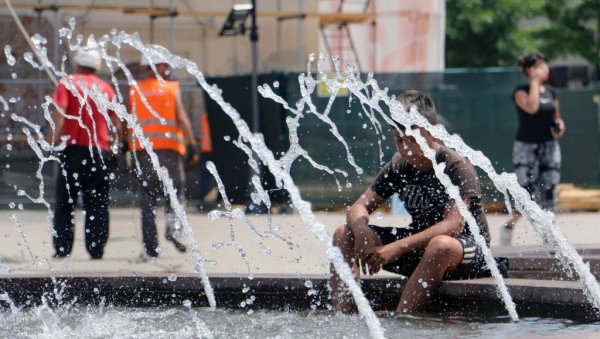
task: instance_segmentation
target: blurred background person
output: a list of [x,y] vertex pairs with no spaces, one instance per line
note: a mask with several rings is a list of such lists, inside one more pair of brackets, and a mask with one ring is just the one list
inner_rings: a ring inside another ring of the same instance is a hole
[[[54,144],[59,143],[62,136],[67,137],[67,147],[57,155],[61,161],[61,172],[58,176],[56,187],[56,200],[53,224],[53,243],[55,251],[54,258],[61,258],[69,256],[72,250],[74,238],[74,212],[79,192],[82,192],[83,209],[85,213],[85,246],[92,259],[102,259],[109,232],[109,166],[112,158],[109,149],[112,137],[116,138],[119,134],[120,122],[113,111],[101,112],[89,93],[96,89],[112,101],[115,94],[114,90],[104,81],[97,76],[102,62],[100,54],[94,50],[79,50],[75,56],[76,71],[60,82],[53,95],[53,102],[57,108],[52,116],[56,129],[54,135],[48,135]],[[111,119],[112,127],[108,125],[107,119]],[[81,102],[82,98],[88,98],[85,102]]]
[[[558,98],[556,93],[548,84],[550,72],[546,57],[539,53],[532,53],[521,58],[518,63],[527,79],[527,83],[518,86],[513,90],[512,98],[515,104],[518,117],[519,126],[513,146],[513,166],[520,185],[527,190],[543,209],[556,213],[557,207],[556,187],[560,179],[561,153],[558,140],[562,137],[565,131],[565,124],[561,117]],[[513,229],[522,216],[515,210],[501,230],[501,245],[511,245]]]
[[[186,206],[185,187],[184,157],[188,154],[188,158],[198,160],[196,145],[192,131],[190,121],[182,103],[179,82],[168,80],[170,69],[165,60],[154,60],[156,72],[150,67],[150,61],[143,55],[139,65],[146,67],[147,78],[137,83],[138,87],[131,86],[129,91],[128,110],[131,114],[137,114],[137,122],[141,126],[144,135],[152,144],[152,148],[158,157],[161,166],[166,168],[176,190],[177,199],[182,206]],[[152,258],[156,258],[159,254],[159,248],[156,223],[157,200],[163,200],[165,205],[166,223],[165,235],[167,240],[173,243],[177,251],[186,253],[187,247],[178,240],[181,226],[172,208],[169,195],[164,193],[162,182],[152,164],[149,154],[132,133],[128,129],[129,148],[139,165],[140,172],[136,174],[139,182],[143,241],[145,252]],[[155,116],[142,100],[142,95],[149,105],[159,117]],[[164,80],[163,85],[157,77],[158,73]],[[164,119],[164,125],[160,118]]]

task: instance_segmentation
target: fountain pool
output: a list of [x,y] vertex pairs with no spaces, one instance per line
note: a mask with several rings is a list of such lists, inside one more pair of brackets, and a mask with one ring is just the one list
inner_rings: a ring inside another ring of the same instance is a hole
[[[42,307],[14,314],[3,312],[0,320],[3,336],[15,338],[31,338],[84,337],[98,338],[119,337],[142,338],[148,337],[159,338],[187,337],[220,338],[364,338],[369,336],[369,330],[363,325],[364,320],[356,315],[334,315],[325,311],[277,312],[260,310],[252,312],[235,310],[181,307],[168,308],[73,307],[68,309],[51,309]],[[474,314],[442,318],[433,314],[426,314],[419,317],[398,318],[392,315],[381,314],[380,321],[388,338],[450,338],[454,337],[469,338],[570,337],[593,338],[600,329],[600,324],[580,324],[572,321],[536,318],[522,318],[520,322],[514,324],[507,316],[483,318]]]

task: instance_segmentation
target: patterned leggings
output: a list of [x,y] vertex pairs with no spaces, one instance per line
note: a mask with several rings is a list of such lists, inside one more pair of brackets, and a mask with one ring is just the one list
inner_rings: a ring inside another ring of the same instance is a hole
[[513,166],[518,179],[519,184],[531,194],[533,200],[537,201],[543,209],[555,212],[557,208],[556,187],[560,180],[561,153],[558,141],[553,140],[548,142],[538,143],[528,143],[517,141],[514,142],[513,151]]

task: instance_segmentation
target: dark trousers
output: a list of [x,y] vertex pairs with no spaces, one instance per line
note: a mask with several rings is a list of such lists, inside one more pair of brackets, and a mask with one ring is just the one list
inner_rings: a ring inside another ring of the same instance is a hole
[[93,259],[102,259],[104,249],[109,233],[109,187],[108,152],[102,152],[102,160],[97,149],[93,149],[92,154],[87,147],[70,146],[58,155],[61,161],[61,172],[58,176],[56,190],[56,203],[53,224],[53,243],[57,257],[64,257],[71,253],[74,240],[74,228],[75,208],[79,192],[82,192],[83,208],[85,212],[85,245],[88,252]]
[[206,168],[206,164],[208,161],[212,161],[213,156],[212,152],[208,153],[202,151],[200,158],[199,169],[200,167],[199,184],[199,195],[201,202],[212,189],[215,186],[212,175],[208,169]]
[[[142,223],[142,231],[144,247],[147,254],[152,257],[158,256],[157,248],[158,246],[158,239],[156,223],[157,204],[157,200],[164,200],[165,212],[167,221],[166,230],[166,236],[178,237],[181,226],[176,220],[175,214],[171,206],[169,195],[164,193],[163,185],[152,165],[150,157],[146,151],[136,151],[135,156],[140,165],[141,173],[136,173],[140,188],[140,203]],[[155,151],[161,166],[166,168],[176,190],[177,199],[181,205],[185,207],[185,176],[183,162],[183,157],[174,151],[160,150]]]

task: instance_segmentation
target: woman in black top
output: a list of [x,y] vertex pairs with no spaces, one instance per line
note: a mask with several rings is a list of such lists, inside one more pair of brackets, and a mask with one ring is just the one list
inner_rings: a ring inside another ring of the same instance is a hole
[[[561,153],[558,141],[563,135],[565,131],[565,125],[560,115],[559,102],[555,91],[546,84],[549,78],[549,69],[545,55],[534,53],[519,59],[519,64],[529,83],[517,86],[513,92],[512,98],[515,104],[519,121],[519,127],[513,147],[513,165],[520,185],[525,188],[540,205],[544,209],[556,212],[557,204],[555,190],[560,178]],[[501,245],[509,245],[512,237],[512,230],[522,216],[516,210],[502,228]]]

